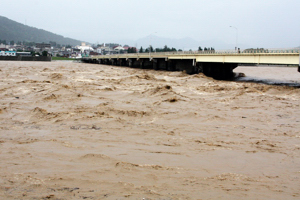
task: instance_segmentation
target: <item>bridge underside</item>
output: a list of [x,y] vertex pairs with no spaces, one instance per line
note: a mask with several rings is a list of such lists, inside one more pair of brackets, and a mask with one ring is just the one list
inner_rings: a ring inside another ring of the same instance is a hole
[[88,63],[103,64],[107,65],[122,66],[134,68],[149,69],[159,70],[174,71],[184,71],[188,74],[194,74],[203,73],[207,76],[212,77],[215,79],[221,80],[230,79],[233,75],[233,69],[239,65],[236,63],[230,63],[198,62],[194,59],[177,59],[155,58],[150,59],[148,58],[128,58],[130,59],[122,58],[113,58],[109,59],[105,58],[101,59],[97,58],[98,59],[82,59],[83,62]]

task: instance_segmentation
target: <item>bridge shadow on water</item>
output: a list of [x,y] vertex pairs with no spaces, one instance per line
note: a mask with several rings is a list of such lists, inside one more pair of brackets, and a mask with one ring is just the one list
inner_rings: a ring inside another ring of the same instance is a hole
[[243,73],[234,73],[235,75],[232,81],[241,82],[246,82],[263,84],[268,85],[285,86],[300,88],[300,77],[299,80],[288,80],[277,78],[272,78],[272,79],[261,77],[252,76],[248,76]]

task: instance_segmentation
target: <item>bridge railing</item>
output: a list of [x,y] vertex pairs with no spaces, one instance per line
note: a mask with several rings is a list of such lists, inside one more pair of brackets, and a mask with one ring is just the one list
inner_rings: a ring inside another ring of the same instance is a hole
[[300,48],[284,48],[280,49],[276,48],[277,49],[272,49],[268,48],[270,49],[247,49],[243,50],[243,53],[300,53]]
[[[218,50],[198,51],[180,51],[164,52],[138,53],[120,54],[102,55],[105,57],[118,57],[118,55],[123,56],[125,55],[129,57],[132,56],[146,56],[153,57],[154,55],[159,56],[181,55],[190,55],[209,54],[254,54],[258,53],[262,54],[265,53],[270,54],[275,53],[273,54],[280,53],[299,53],[300,55],[300,48],[294,48],[290,49],[242,49],[238,51],[234,50]],[[96,56],[90,56],[93,57],[98,57]]]

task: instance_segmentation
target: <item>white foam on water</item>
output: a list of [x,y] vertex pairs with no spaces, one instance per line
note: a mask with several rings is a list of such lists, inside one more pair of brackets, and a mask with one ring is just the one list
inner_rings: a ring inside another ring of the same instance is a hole
[[240,66],[233,71],[236,73],[244,73],[246,77],[239,77],[235,78],[235,81],[254,82],[267,84],[272,85],[283,85],[287,86],[300,87],[300,73],[298,72],[296,67],[270,66]]

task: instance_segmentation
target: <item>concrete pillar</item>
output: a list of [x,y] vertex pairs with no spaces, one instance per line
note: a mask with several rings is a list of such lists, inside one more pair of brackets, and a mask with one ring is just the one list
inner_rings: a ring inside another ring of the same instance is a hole
[[128,61],[128,66],[131,67],[133,67],[133,59],[128,59],[127,63]]
[[187,60],[189,59],[180,60],[178,59],[173,61],[175,61],[176,70],[182,71],[186,71],[187,74],[193,74],[197,71],[195,71],[195,66],[193,64],[193,60]]
[[143,59],[139,59],[139,68],[143,69],[144,67],[144,60]]
[[120,66],[126,66],[126,59],[120,59]]
[[164,58],[160,58],[155,60],[156,61],[156,65],[154,69],[161,70],[167,70],[167,63]]
[[300,72],[300,52],[299,55],[299,59],[298,72]]
[[153,60],[150,61],[149,59],[143,59],[143,69],[153,69]]
[[139,68],[140,66],[140,60],[142,59],[136,60],[138,59],[132,59],[132,67],[135,68]]
[[104,62],[106,65],[111,65],[111,60],[107,59],[105,59]]
[[154,70],[159,70],[160,68],[159,63],[159,59],[152,59],[153,63],[153,65],[152,65]]
[[176,65],[173,60],[167,60],[166,62],[167,70],[170,71],[176,71]]
[[237,64],[231,63],[203,63],[203,73],[207,76],[215,78],[213,79],[221,80],[225,80],[229,79],[233,77],[233,69],[237,67]]
[[112,66],[113,65],[115,65],[116,67],[117,63],[117,59],[111,59]]

